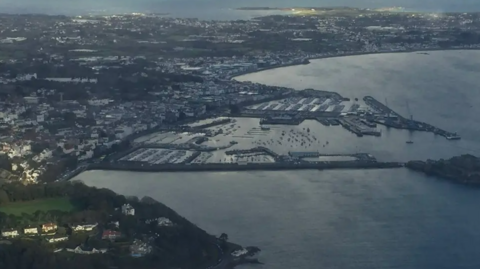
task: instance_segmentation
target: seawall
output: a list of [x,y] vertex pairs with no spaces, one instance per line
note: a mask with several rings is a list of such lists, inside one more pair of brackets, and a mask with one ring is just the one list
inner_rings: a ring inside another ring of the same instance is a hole
[[113,170],[124,171],[147,172],[194,172],[231,171],[261,171],[290,170],[316,169],[320,170],[327,169],[383,169],[400,168],[404,166],[404,163],[390,162],[353,161],[338,161],[336,162],[326,162],[310,163],[306,162],[294,163],[277,163],[255,164],[225,164],[221,163],[199,164],[163,164],[151,165],[143,163],[120,162],[116,163],[105,163],[91,164],[86,170]]

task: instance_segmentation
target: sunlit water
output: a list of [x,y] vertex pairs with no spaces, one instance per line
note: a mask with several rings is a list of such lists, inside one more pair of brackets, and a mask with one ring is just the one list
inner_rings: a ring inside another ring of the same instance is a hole
[[[76,177],[90,185],[109,188],[125,195],[150,196],[164,203],[212,234],[228,233],[232,241],[247,245],[255,245],[262,248],[261,260],[266,263],[262,268],[418,269],[480,268],[480,216],[477,212],[480,201],[480,190],[454,184],[403,169],[387,170],[304,171],[258,172],[148,173],[97,171],[86,172]],[[478,126],[480,53],[471,51],[437,52],[427,55],[409,54],[375,55],[318,60],[309,65],[273,70],[245,76],[241,79],[286,86],[335,90],[348,97],[374,96],[380,99],[388,98],[388,103],[399,112],[406,113],[406,99],[414,117],[460,133],[464,139],[453,143],[430,134],[413,133],[414,144],[407,149],[404,141],[407,134],[392,130],[389,135],[381,138],[354,138],[340,128],[330,135],[327,127],[321,131],[336,149],[362,147],[386,158],[448,157],[463,152],[478,152],[480,132]]]

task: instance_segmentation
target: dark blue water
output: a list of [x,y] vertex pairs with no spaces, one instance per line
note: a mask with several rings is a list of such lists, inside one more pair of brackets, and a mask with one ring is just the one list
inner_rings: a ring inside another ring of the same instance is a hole
[[480,1],[474,0],[425,0],[421,1],[415,0],[299,0],[295,1],[285,0],[245,0],[241,1],[227,0],[102,0],[98,1],[94,0],[84,0],[80,1],[72,0],[2,0],[0,3],[0,12],[5,13],[37,13],[58,14],[79,15],[91,12],[98,13],[156,12],[168,12],[177,17],[196,17],[204,19],[247,19],[252,17],[272,14],[267,12],[243,12],[232,10],[232,8],[248,6],[264,6],[281,7],[304,6],[308,7],[317,6],[346,6],[366,8],[373,8],[393,6],[401,6],[412,11],[447,12],[455,12],[480,11]]
[[[91,185],[110,188],[117,192],[128,195],[147,195],[165,203],[210,233],[219,234],[225,231],[233,241],[243,244],[256,245],[262,248],[261,260],[266,263],[262,268],[268,269],[291,268],[313,269],[320,268],[365,269],[480,269],[480,216],[477,212],[480,201],[480,191],[441,181],[402,169],[396,170],[342,171],[249,172],[245,173],[155,173],[145,174],[98,171],[87,172],[76,177]],[[260,268],[253,266],[245,266],[244,268]]]

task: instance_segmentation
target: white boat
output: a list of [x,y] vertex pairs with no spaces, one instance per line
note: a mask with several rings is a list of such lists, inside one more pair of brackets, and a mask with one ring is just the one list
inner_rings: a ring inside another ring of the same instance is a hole
[[453,133],[453,135],[447,136],[446,137],[447,140],[459,140],[462,138],[458,135],[456,134],[458,133]]

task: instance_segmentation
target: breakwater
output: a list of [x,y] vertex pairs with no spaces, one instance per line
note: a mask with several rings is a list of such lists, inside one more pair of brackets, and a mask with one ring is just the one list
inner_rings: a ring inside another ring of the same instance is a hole
[[382,169],[399,168],[404,166],[404,163],[392,162],[351,161],[336,161],[334,162],[311,162],[289,163],[282,162],[278,163],[266,163],[260,164],[250,163],[246,164],[226,163],[190,164],[154,164],[152,165],[144,163],[136,162],[99,163],[90,165],[86,170],[115,170],[124,171],[147,172],[199,172],[203,171],[207,172],[216,171],[248,171],[263,170],[267,171],[284,170],[291,170],[314,169],[324,170],[329,169]]
[[380,102],[374,98],[370,96],[366,96],[364,99],[365,103],[381,113],[385,114],[385,117],[382,119],[378,119],[372,120],[376,123],[389,127],[399,129],[405,129],[415,131],[421,131],[430,132],[444,137],[449,140],[457,140],[462,138],[455,133],[449,132],[429,124],[425,122],[415,121],[412,117],[409,119],[405,118],[385,105]]
[[184,126],[185,129],[190,130],[202,130],[208,128],[217,126],[227,124],[232,122],[232,119],[228,118],[224,119],[222,119],[216,120],[212,122],[196,126],[188,127],[190,126]]

